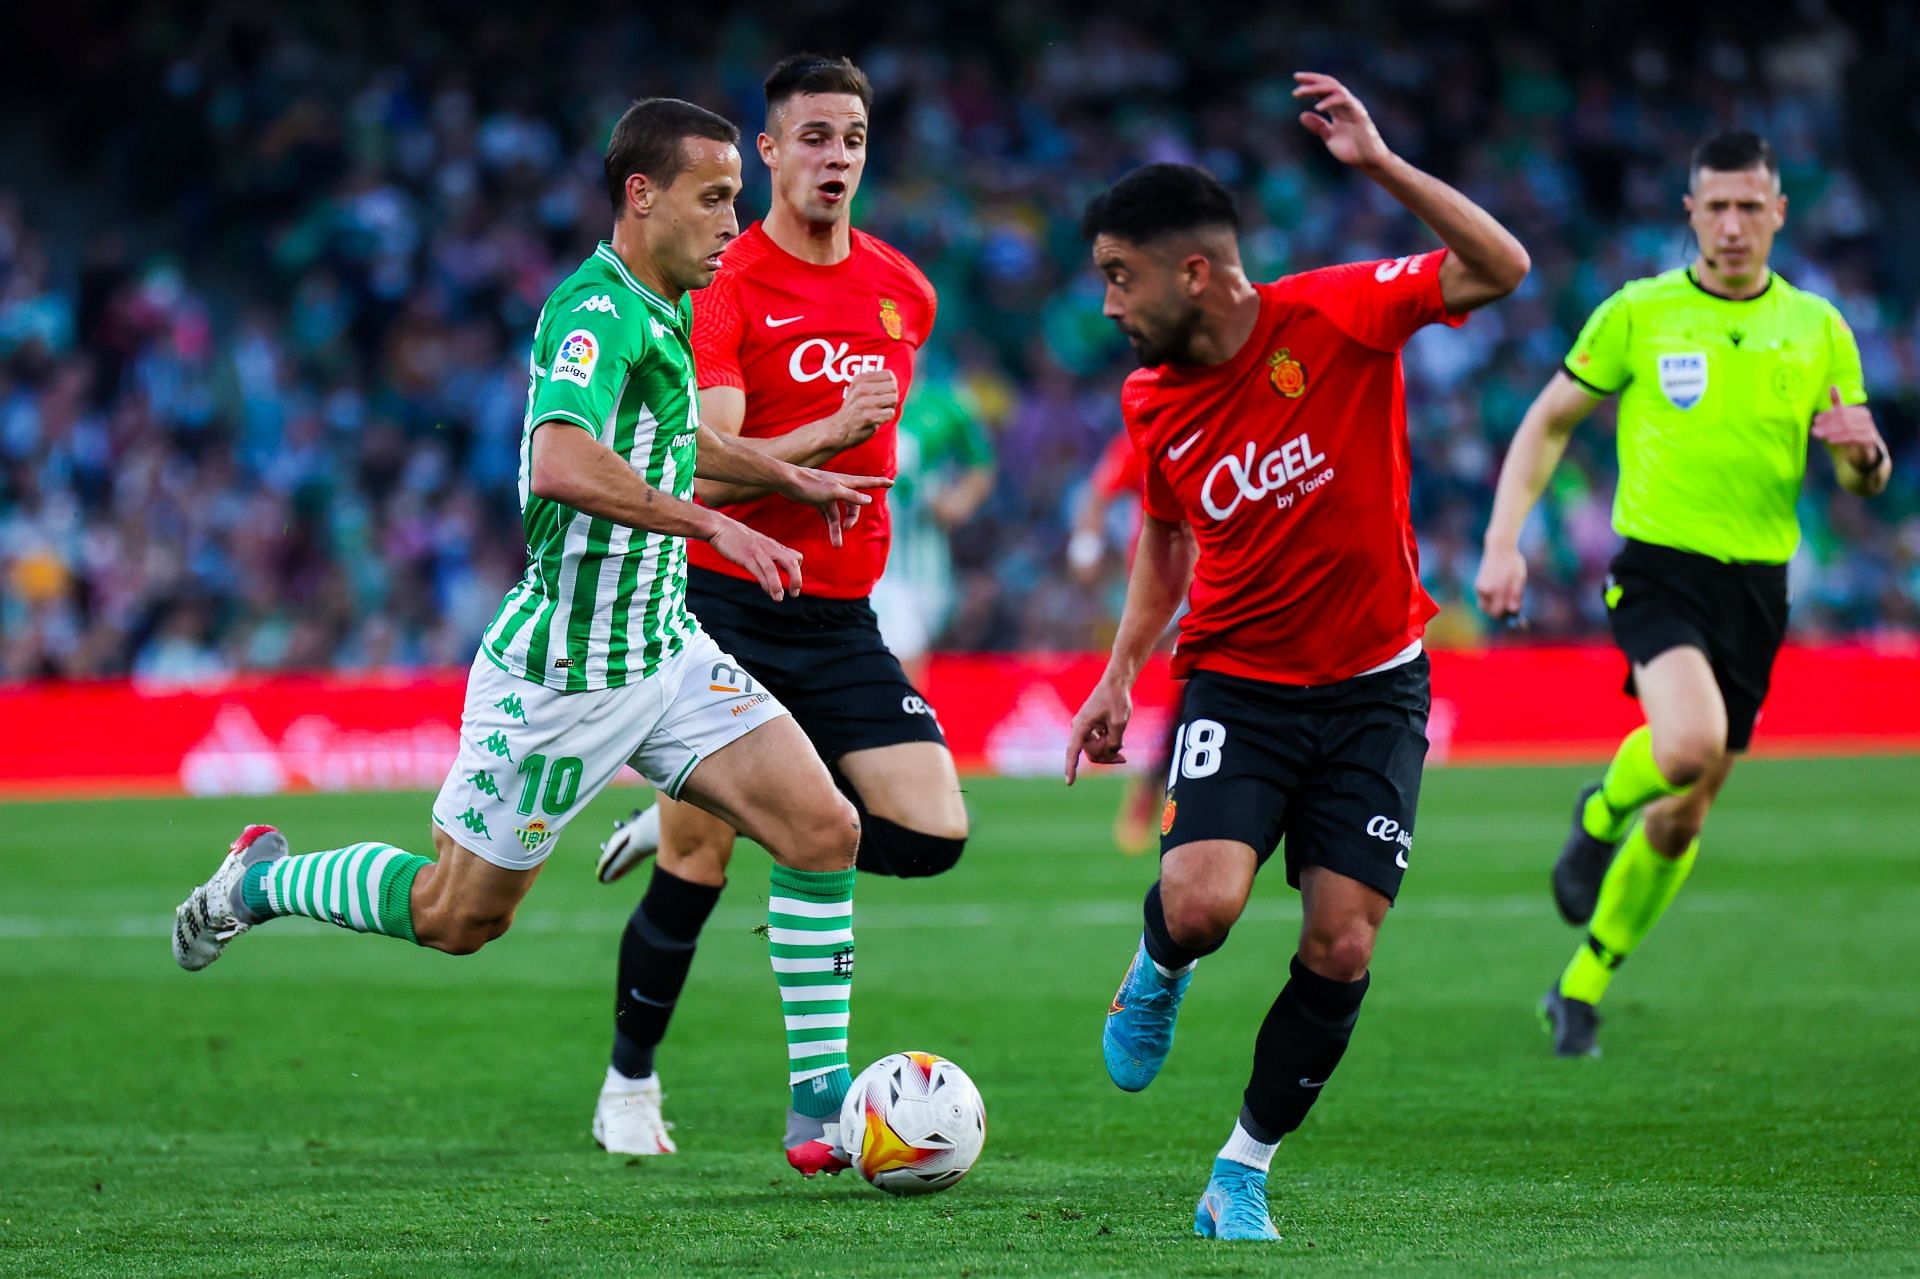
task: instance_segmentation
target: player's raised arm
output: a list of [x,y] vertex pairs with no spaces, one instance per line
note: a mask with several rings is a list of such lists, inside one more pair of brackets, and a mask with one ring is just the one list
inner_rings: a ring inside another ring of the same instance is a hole
[[857,521],[859,508],[872,503],[872,496],[863,490],[891,488],[893,480],[883,477],[846,475],[793,465],[749,446],[738,437],[725,435],[706,425],[701,426],[695,476],[758,488],[816,508],[828,522],[831,545],[840,546],[842,531]]
[[1563,455],[1573,429],[1599,403],[1599,397],[1562,371],[1556,372],[1527,410],[1509,447],[1500,472],[1475,586],[1479,606],[1488,616],[1503,620],[1521,614],[1527,571],[1526,561],[1519,549],[1520,534],[1530,511],[1539,499]]
[[1189,525],[1169,522],[1145,515],[1124,607],[1108,664],[1100,680],[1072,722],[1064,775],[1068,786],[1076,780],[1081,754],[1094,763],[1124,764],[1124,734],[1132,712],[1130,688],[1186,596],[1199,552]]
[[[898,380],[890,370],[866,370],[852,376],[841,407],[832,414],[779,435],[747,438],[740,435],[746,408],[745,394],[739,387],[713,386],[700,391],[703,425],[740,442],[741,446],[799,467],[817,467],[866,440],[895,416],[899,403]],[[704,476],[696,487],[700,499],[711,507],[749,501],[774,491],[770,486],[732,483]]]
[[777,600],[801,590],[800,554],[720,513],[659,490],[638,477],[630,465],[588,433],[560,418],[535,428],[528,487],[535,496],[636,529],[706,541],[729,560],[749,570],[768,595]]
[[1336,159],[1367,174],[1426,224],[1450,250],[1440,272],[1441,294],[1448,312],[1457,316],[1513,293],[1530,270],[1529,254],[1513,234],[1461,192],[1401,158],[1385,144],[1361,101],[1334,77],[1314,72],[1297,72],[1293,96],[1312,104],[1300,117],[1302,125],[1319,137]]

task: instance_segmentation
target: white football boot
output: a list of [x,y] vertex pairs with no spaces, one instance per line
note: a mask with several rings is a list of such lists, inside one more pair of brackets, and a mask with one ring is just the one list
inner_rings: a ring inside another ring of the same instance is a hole
[[235,840],[212,877],[194,890],[177,909],[171,949],[178,965],[191,972],[203,969],[220,957],[227,943],[257,922],[250,917],[242,901],[241,884],[248,867],[284,857],[289,850],[284,836],[270,825],[248,825]]
[[668,1134],[673,1125],[663,1119],[661,1108],[663,1096],[657,1074],[641,1080],[630,1079],[609,1068],[594,1114],[592,1132],[595,1141],[610,1153],[645,1156],[674,1154],[678,1150]]
[[629,818],[616,821],[613,832],[602,845],[596,869],[597,878],[601,884],[609,884],[622,877],[643,861],[657,852],[660,844],[660,813],[657,803],[636,811]]

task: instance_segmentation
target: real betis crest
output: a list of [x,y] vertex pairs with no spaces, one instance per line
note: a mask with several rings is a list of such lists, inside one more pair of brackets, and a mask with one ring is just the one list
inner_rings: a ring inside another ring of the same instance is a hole
[[895,302],[888,298],[881,298],[879,302],[879,316],[882,327],[890,338],[897,341],[901,339],[903,331],[902,321]]
[[1303,395],[1308,377],[1304,366],[1290,354],[1290,348],[1281,348],[1268,357],[1269,376],[1271,384],[1276,391],[1287,398],[1298,398]]

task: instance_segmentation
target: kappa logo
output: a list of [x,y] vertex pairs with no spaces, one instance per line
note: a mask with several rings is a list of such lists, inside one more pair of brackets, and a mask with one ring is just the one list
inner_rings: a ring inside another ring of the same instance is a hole
[[573,308],[574,312],[586,311],[611,314],[616,318],[621,318],[610,295],[594,295]]
[[592,333],[584,329],[577,329],[570,332],[561,340],[550,375],[553,380],[571,382],[583,388],[590,384],[599,355],[598,343]]
[[1660,389],[1676,408],[1686,411],[1701,401],[1708,386],[1708,363],[1705,353],[1677,353],[1658,356],[1658,378]]

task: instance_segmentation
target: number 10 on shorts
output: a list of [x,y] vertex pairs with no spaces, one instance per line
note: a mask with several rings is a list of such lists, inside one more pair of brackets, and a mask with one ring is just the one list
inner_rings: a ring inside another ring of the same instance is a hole
[[[547,814],[556,816],[565,812],[577,799],[584,769],[583,762],[579,757],[558,757],[550,762],[544,754],[529,754],[517,769],[524,778],[516,811],[523,816],[534,815],[536,796]],[[544,795],[540,792],[543,773],[545,777]]]
[[1176,734],[1168,780],[1170,790],[1180,778],[1197,779],[1211,776],[1219,770],[1226,734],[1225,726],[1213,719],[1197,718],[1180,726]]

